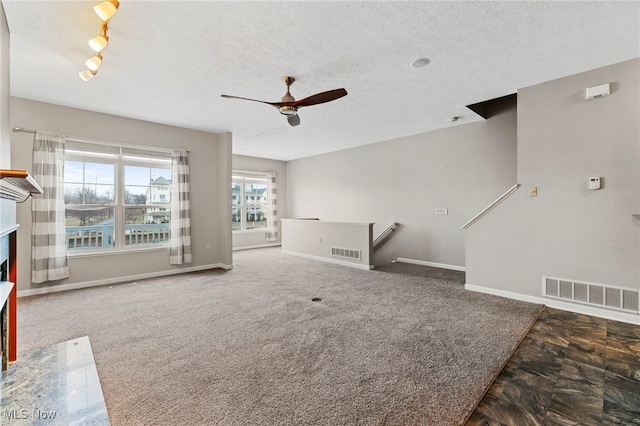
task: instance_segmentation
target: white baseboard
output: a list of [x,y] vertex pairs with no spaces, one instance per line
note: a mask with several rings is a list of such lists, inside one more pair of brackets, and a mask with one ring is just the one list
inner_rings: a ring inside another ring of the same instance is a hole
[[548,298],[528,295],[490,288],[469,284],[465,284],[465,289],[467,290],[499,296],[512,299],[538,304],[542,304],[552,308],[593,316],[632,324],[636,325],[640,325],[640,315],[635,314],[609,310],[601,308],[566,302]]
[[238,251],[251,249],[264,248],[281,246],[281,243],[277,242],[278,243],[269,243],[257,245],[245,246],[233,247],[233,251]]
[[176,275],[184,273],[220,268],[228,270],[233,268],[233,265],[226,265],[221,263],[213,264],[163,271],[119,277],[111,279],[106,279],[53,286],[48,286],[35,289],[21,290],[17,292],[17,297],[23,297],[35,295],[39,295],[58,292],[99,286],[111,284],[115,284],[132,281],[150,278],[154,278],[163,276]]
[[432,262],[412,259],[399,257],[396,260],[399,262],[401,262],[420,265],[433,267],[446,269],[466,272],[466,268],[463,266],[454,265]]
[[322,262],[336,264],[349,267],[366,270],[370,270],[374,269],[374,265],[370,265],[358,264],[344,261],[317,256],[299,253],[286,250],[282,250],[281,253],[291,255],[308,259],[320,261]]

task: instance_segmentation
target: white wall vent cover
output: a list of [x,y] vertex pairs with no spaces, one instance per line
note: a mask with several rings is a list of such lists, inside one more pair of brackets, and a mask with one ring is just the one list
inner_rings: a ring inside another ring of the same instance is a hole
[[635,313],[640,313],[640,291],[626,288],[586,282],[580,282],[567,279],[550,277],[543,277],[543,294],[545,297],[584,304],[618,310]]
[[360,250],[349,249],[332,247],[331,250],[331,256],[335,257],[348,258],[346,259],[360,260],[361,258],[361,254]]

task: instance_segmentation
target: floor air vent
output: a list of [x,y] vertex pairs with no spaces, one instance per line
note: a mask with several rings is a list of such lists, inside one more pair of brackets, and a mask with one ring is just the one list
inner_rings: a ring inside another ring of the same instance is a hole
[[550,277],[543,277],[543,290],[544,296],[551,298],[595,306],[602,307],[636,313],[640,313],[640,292],[636,290],[600,284],[581,282],[566,279]]
[[361,254],[360,250],[349,249],[332,247],[331,250],[331,256],[345,258],[355,260],[360,260],[360,254]]

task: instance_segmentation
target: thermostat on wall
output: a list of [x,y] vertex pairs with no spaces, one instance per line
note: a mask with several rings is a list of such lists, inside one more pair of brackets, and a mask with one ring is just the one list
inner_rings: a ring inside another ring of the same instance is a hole
[[601,85],[592,87],[586,89],[586,100],[590,100],[595,98],[607,96],[610,94],[610,84],[607,84],[609,83]]
[[600,177],[593,177],[589,178],[589,188],[593,190],[596,190],[601,188],[601,186]]

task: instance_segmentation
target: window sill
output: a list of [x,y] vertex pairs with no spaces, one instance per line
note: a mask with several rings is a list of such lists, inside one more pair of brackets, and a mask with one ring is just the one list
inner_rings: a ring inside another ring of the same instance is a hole
[[127,254],[138,253],[145,253],[155,251],[168,251],[169,247],[168,245],[163,245],[155,247],[135,248],[130,248],[118,250],[106,250],[68,251],[67,254],[68,258],[77,258],[90,257],[107,256]]
[[258,228],[260,229],[242,230],[234,230],[231,232],[241,234],[262,233],[266,233],[266,228]]

